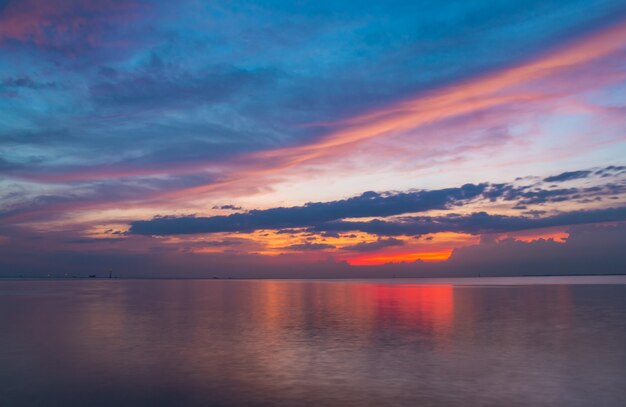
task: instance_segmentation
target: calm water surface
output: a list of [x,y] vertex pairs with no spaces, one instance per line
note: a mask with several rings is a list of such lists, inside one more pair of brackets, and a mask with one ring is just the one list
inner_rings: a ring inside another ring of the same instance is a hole
[[232,406],[360,406],[625,406],[626,398],[626,279],[615,278],[616,284],[592,284],[594,279],[522,279],[343,281],[79,280],[49,281],[0,281],[0,406]]

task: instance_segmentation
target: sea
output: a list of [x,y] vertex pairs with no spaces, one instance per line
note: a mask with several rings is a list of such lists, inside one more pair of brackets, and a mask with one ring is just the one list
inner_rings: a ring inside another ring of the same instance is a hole
[[626,406],[626,277],[622,276],[353,280],[55,279],[0,279],[0,406],[444,406]]

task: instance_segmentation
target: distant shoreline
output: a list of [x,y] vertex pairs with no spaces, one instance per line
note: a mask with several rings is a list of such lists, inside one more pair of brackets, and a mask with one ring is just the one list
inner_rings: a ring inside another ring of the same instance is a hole
[[396,280],[449,279],[471,279],[516,278],[557,277],[613,277],[626,276],[626,273],[598,274],[547,274],[494,276],[492,275],[480,276],[406,276],[408,277],[398,276],[362,277],[357,276],[351,277],[330,277],[326,276],[322,277],[259,277],[255,278],[247,277],[145,277],[109,277],[57,276],[0,276],[0,280],[53,280],[57,281],[64,280],[150,280],[204,280],[227,281],[231,280],[244,281],[287,280],[309,280],[313,281],[320,280],[344,280],[348,281],[353,280]]

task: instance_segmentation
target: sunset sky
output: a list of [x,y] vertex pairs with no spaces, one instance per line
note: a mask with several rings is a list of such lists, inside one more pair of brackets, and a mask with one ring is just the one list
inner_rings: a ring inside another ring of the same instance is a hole
[[409,1],[361,2],[227,1],[0,0],[0,276],[97,275],[191,277],[304,277],[450,274],[519,274],[610,273],[626,271],[626,5],[621,1]]

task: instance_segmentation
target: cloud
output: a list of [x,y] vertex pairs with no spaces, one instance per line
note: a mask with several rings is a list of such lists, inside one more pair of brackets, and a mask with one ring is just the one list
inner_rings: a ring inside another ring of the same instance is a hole
[[492,233],[498,233],[551,227],[593,223],[626,221],[626,207],[617,207],[604,209],[572,211],[544,217],[510,216],[477,212],[466,215],[454,214],[439,216],[404,217],[398,220],[373,220],[365,222],[347,221],[334,221],[319,225],[311,230],[336,232],[359,231],[380,236],[398,236],[405,235],[412,236],[443,232],[451,232],[475,234]]
[[35,0],[7,0],[0,7],[0,45],[12,42],[31,44],[42,48],[72,52],[76,52],[95,47],[101,44],[108,31],[117,24],[121,24],[130,20],[135,17],[140,9],[139,2],[122,0],[67,0],[57,1]]
[[217,205],[212,207],[212,209],[227,210],[241,210],[242,208],[242,207],[229,204],[225,205]]
[[203,247],[219,247],[232,246],[244,244],[242,240],[226,239],[227,240],[214,241],[202,242],[198,244],[198,246]]
[[111,243],[117,243],[126,240],[125,238],[75,238],[71,239],[67,239],[63,241],[64,243],[75,244],[88,244]]
[[[249,232],[263,229],[286,230],[280,233],[292,233],[290,229],[306,228],[316,233],[325,233],[335,237],[340,232],[360,231],[384,236],[413,235],[450,231],[476,234],[486,232],[530,229],[559,225],[621,220],[624,215],[623,208],[619,207],[591,210],[572,211],[545,217],[536,209],[525,212],[531,216],[512,216],[476,212],[464,215],[450,214],[443,216],[407,216],[397,219],[388,219],[389,217],[435,210],[452,210],[457,207],[497,201],[514,203],[514,209],[527,209],[527,205],[538,205],[568,201],[583,204],[599,202],[607,196],[620,196],[626,192],[626,183],[619,180],[582,188],[546,188],[540,182],[529,185],[505,184],[467,184],[457,188],[400,192],[378,192],[368,191],[354,197],[337,201],[308,203],[302,206],[273,208],[226,215],[206,217],[187,216],[179,217],[165,216],[131,222],[130,233],[144,235],[166,235],[227,232]],[[352,221],[348,218],[378,218],[366,221]]]
[[6,173],[20,168],[22,166],[21,165],[8,160],[0,156],[0,170],[2,173]]
[[284,247],[282,249],[298,251],[315,251],[335,248],[335,246],[328,244],[320,243],[316,243],[304,242],[306,243],[296,244]]
[[[55,219],[66,212],[85,207],[108,207],[120,202],[141,199],[147,199],[155,194],[155,191],[172,184],[179,185],[192,185],[199,182],[207,182],[204,177],[167,177],[143,179],[130,182],[122,180],[118,181],[107,181],[80,183],[68,187],[64,185],[42,191],[38,194],[32,194],[28,189],[22,188],[19,183],[0,191],[0,221],[9,221]],[[3,162],[0,157],[0,170]]]
[[39,89],[53,88],[57,85],[52,82],[39,82],[34,80],[29,76],[23,75],[11,77],[5,79],[0,82],[0,90],[2,87],[11,88],[16,88]]
[[571,274],[598,274],[623,273],[626,268],[626,253],[622,245],[626,238],[626,224],[622,223],[614,226],[580,226],[573,228],[565,243],[558,243],[551,239],[541,239],[530,242],[526,242],[509,239],[502,241],[487,241],[475,246],[469,246],[455,249],[447,263],[441,267],[448,272],[455,270],[457,274],[466,275],[548,275]]
[[561,182],[569,180],[594,177],[602,179],[617,178],[613,181],[603,182],[596,180],[595,185],[587,187],[554,188],[540,182],[529,185],[517,185],[513,183],[491,184],[484,194],[488,198],[494,201],[499,199],[516,203],[516,209],[526,209],[526,205],[544,204],[546,203],[579,200],[601,199],[612,194],[621,194],[626,192],[626,181],[620,178],[622,174],[614,169],[619,167],[610,166],[596,171],[587,170],[573,171],[546,178],[542,181],[554,183],[556,178]]
[[420,212],[437,209],[447,209],[478,197],[485,189],[486,185],[467,184],[461,187],[437,190],[402,193],[382,194],[370,191],[364,193],[359,196],[339,201],[310,203],[297,207],[282,207],[263,210],[253,210],[246,213],[238,213],[226,216],[200,217],[159,217],[146,221],[136,221],[131,224],[130,231],[135,234],[152,235],[228,232],[248,232],[261,229],[282,229],[308,227],[339,219],[355,217],[388,216],[412,212]]
[[561,182],[578,179],[588,177],[593,171],[586,171],[582,170],[580,171],[576,171],[564,172],[558,175],[545,178],[544,179],[545,182]]
[[346,250],[360,252],[364,252],[377,251],[384,248],[396,246],[402,246],[406,243],[401,240],[393,238],[389,238],[387,239],[379,239],[373,242],[362,242],[355,245],[342,247],[343,250]]
[[604,178],[615,176],[619,176],[620,175],[626,173],[626,166],[607,166],[607,167],[599,169],[594,172],[595,175],[598,175]]
[[106,108],[127,110],[136,107],[143,110],[156,108],[163,109],[198,107],[198,105],[225,102],[242,90],[267,83],[272,77],[271,72],[260,70],[254,71],[232,67],[216,66],[205,68],[198,72],[183,71],[179,68],[157,67],[147,67],[142,71],[116,75],[113,79],[95,84],[91,88],[91,97],[97,103]]

